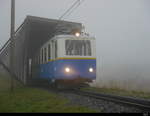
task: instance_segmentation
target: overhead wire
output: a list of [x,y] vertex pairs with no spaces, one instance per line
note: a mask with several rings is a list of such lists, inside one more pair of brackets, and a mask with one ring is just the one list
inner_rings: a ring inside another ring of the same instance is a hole
[[78,8],[85,0],[81,0],[77,5],[78,6],[74,7],[71,11],[70,9],[70,14],[68,11],[68,15],[65,17],[67,17],[72,14],[74,10]]
[[[56,34],[57,31],[57,28],[58,28],[59,24],[61,23],[61,21],[65,15],[66,16],[66,15],[69,16],[76,9],[77,9],[77,7],[79,7],[81,5],[81,3],[83,3],[84,2],[84,0],[77,0],[71,5],[71,7],[69,7],[69,9],[66,10],[59,18],[56,24],[53,34],[54,33],[54,35]],[[67,15],[68,12],[69,14]],[[69,12],[70,12],[70,13]]]
[[[70,8],[66,10],[66,12],[64,13],[59,17],[59,20],[62,20],[62,19],[66,14],[67,16],[69,15],[76,9],[84,2],[84,0],[76,0],[71,6]],[[68,12],[69,14],[67,15]],[[72,11],[71,11],[72,10]],[[71,11],[71,12],[70,11]],[[70,12],[70,13],[69,13]]]

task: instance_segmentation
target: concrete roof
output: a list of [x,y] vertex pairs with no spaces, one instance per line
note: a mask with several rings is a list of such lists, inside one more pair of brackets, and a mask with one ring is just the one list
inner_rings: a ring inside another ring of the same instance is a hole
[[81,32],[82,25],[81,23],[77,23],[73,22],[51,19],[44,18],[32,16],[27,16],[23,24],[20,28],[16,34],[16,38],[19,32],[24,31],[26,32],[25,38],[26,46],[28,49],[29,57],[33,55],[38,49],[40,47],[47,41],[52,37],[55,35],[60,34],[70,34],[75,32],[76,31]]

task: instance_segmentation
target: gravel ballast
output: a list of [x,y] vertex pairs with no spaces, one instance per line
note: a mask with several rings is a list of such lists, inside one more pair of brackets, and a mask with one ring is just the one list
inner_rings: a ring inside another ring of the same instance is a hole
[[70,102],[69,105],[78,105],[85,106],[89,108],[94,109],[99,112],[104,113],[141,113],[143,112],[139,109],[133,107],[127,106],[122,105],[107,101],[103,100],[95,99],[96,98],[87,97],[79,95],[73,94],[75,93],[63,92],[57,92],[58,95],[63,97],[69,99]]

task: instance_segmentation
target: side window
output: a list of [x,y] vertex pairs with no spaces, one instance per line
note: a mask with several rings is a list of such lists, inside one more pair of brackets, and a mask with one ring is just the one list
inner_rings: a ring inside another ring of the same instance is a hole
[[87,56],[86,51],[86,42],[84,42],[83,45],[83,50],[84,56]]
[[39,64],[39,54],[37,54],[37,64]]
[[51,57],[51,44],[48,44],[48,58],[50,61]]
[[40,50],[40,64],[42,64],[42,54]]
[[42,65],[44,62],[44,52],[42,47]]
[[38,58],[39,60],[38,55],[37,53],[36,58],[37,56],[36,60],[37,58],[36,64],[38,64]]
[[92,55],[91,50],[91,45],[90,41],[87,41],[86,43],[87,45],[87,49],[86,47],[87,50],[86,56],[87,54],[87,56],[91,56]]
[[38,61],[40,65],[40,53],[39,55],[38,58],[39,56],[39,61]]
[[43,64],[43,49],[41,49],[41,64]]
[[50,45],[50,49],[51,53],[49,55],[50,58],[53,59],[54,59],[58,57],[57,52],[58,51],[57,48],[58,50],[57,41],[53,41],[52,39],[52,43]]
[[52,41],[52,59],[55,59],[55,43],[56,42]]
[[47,60],[47,48],[44,48],[44,61],[46,64]]
[[57,39],[55,42],[55,58],[57,58]]
[[39,64],[41,64],[41,50],[39,53]]
[[39,64],[39,53],[37,56],[38,59],[37,64]]

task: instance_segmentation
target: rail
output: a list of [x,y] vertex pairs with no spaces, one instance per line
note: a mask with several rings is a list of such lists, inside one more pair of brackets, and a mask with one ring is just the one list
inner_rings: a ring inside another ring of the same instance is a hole
[[135,107],[141,109],[141,110],[150,112],[150,100],[139,99],[130,97],[121,96],[109,94],[99,93],[84,91],[78,90],[74,90],[72,91],[76,94],[85,96],[90,97],[97,99],[100,99],[113,102],[121,104]]

